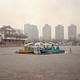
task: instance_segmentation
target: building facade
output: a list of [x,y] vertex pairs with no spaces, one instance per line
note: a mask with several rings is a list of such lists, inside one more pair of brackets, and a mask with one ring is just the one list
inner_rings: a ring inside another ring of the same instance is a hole
[[28,41],[38,41],[39,39],[39,33],[38,29],[36,25],[29,24],[25,24],[24,27],[24,34],[28,36]]
[[0,43],[5,43],[3,44],[7,43],[5,44],[9,43],[7,44],[11,43],[13,44],[16,43],[14,44],[20,43],[20,44],[24,43],[24,42],[27,38],[28,37],[23,34],[17,34],[15,29],[10,26],[4,26],[0,28]]
[[64,26],[60,25],[59,25],[55,27],[55,40],[64,40]]
[[17,35],[24,34],[23,32],[24,31],[20,29],[16,29],[15,28],[16,32]]
[[77,40],[80,41],[80,32],[77,36]]
[[51,26],[47,24],[45,24],[43,28],[42,34],[43,36],[43,41],[51,41]]
[[73,24],[71,24],[68,28],[68,40],[76,40],[77,32],[77,26]]

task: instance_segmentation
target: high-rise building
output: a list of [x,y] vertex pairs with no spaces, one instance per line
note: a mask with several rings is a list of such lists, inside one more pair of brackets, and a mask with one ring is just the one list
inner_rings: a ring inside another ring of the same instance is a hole
[[80,32],[77,36],[77,40],[80,41]]
[[55,27],[55,40],[64,40],[64,26],[60,25],[59,25]]
[[39,39],[39,34],[38,29],[36,25],[29,24],[25,24],[24,27],[24,34],[28,36],[28,40],[31,41],[38,41]]
[[36,25],[32,25],[32,29],[33,27],[32,32],[32,37],[33,41],[38,41],[39,39],[39,33],[38,29]]
[[76,40],[77,32],[77,26],[73,24],[71,24],[68,28],[68,39],[71,40]]
[[42,31],[43,36],[43,40],[46,41],[51,41],[51,26],[47,24],[45,24],[45,26],[43,28],[43,33]]

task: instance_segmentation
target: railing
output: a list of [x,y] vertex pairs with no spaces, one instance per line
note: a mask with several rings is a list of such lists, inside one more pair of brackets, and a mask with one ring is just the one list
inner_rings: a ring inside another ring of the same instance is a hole
[[7,39],[8,38],[20,39],[24,39],[28,37],[24,35],[20,35],[12,34],[5,34],[5,38]]

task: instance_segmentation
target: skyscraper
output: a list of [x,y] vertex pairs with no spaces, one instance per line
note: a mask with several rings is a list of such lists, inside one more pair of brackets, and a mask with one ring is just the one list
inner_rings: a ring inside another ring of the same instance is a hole
[[58,40],[64,40],[64,26],[60,25],[59,25],[55,27],[55,39]]
[[33,41],[38,41],[39,39],[39,33],[38,29],[36,25],[32,25],[32,37]]
[[77,40],[80,41],[80,32],[77,36]]
[[43,33],[42,31],[43,36],[43,40],[46,41],[51,41],[51,26],[47,24],[45,24],[45,26],[43,28]]
[[75,40],[76,39],[77,31],[77,26],[73,24],[71,24],[68,28],[68,39],[71,40]]
[[39,34],[38,29],[36,25],[29,24],[25,24],[24,27],[24,34],[28,36],[28,40],[31,41],[38,41],[39,39]]

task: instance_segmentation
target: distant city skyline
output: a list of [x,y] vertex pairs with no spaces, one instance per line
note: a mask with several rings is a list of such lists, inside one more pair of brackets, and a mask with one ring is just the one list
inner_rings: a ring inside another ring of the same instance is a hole
[[[59,40],[59,41],[65,40],[65,38],[64,38],[64,32],[65,32],[64,27],[63,25],[60,25],[60,24],[56,26],[55,26],[55,29],[54,32],[55,32],[55,38],[52,38],[51,36],[54,35],[52,34],[53,31],[51,27],[51,25],[47,24],[44,25],[44,27],[42,28],[42,36],[39,36],[39,31],[37,25],[34,25],[34,24],[26,24],[24,25],[24,32],[21,29],[17,29],[12,27],[16,31],[17,35],[23,34],[26,35],[28,37],[27,40],[29,40],[29,41],[37,41],[40,40],[40,41],[52,41],[54,39],[54,40]],[[66,40],[73,40],[74,41],[74,40],[80,40],[80,33],[77,33],[77,26],[75,24],[71,24],[68,26],[68,32],[67,33],[69,34],[67,36],[68,36],[68,39],[66,39]],[[1,28],[3,28],[3,27],[7,27],[7,25],[2,26]],[[10,25],[8,25],[9,27],[11,27]],[[2,33],[1,34],[2,35]],[[52,30],[52,31],[51,30]],[[53,37],[54,37],[54,36]]]
[[[51,41],[52,39],[55,39],[55,40],[64,40],[64,39],[67,39],[67,40],[76,40],[79,34],[79,33],[77,33],[77,26],[75,24],[70,24],[67,29],[68,29],[67,36],[68,36],[68,38],[65,38],[65,35],[64,34],[65,34],[64,26],[60,24],[59,24],[57,26],[56,25],[54,30],[51,28],[51,25],[48,24],[44,24],[43,28],[42,28],[42,36],[39,36],[40,33],[39,32],[40,30],[39,31],[37,25],[36,26],[34,24],[26,24],[24,25],[24,33],[30,37],[31,40],[33,36],[35,40],[35,36],[38,36],[39,39],[41,40],[44,40],[44,41]],[[55,33],[55,35],[53,33]],[[28,34],[30,34],[29,36]],[[32,36],[32,35],[34,35]],[[35,27],[36,27],[36,28]],[[54,36],[53,35],[54,35]],[[53,37],[52,36],[53,36]]]
[[[34,24],[38,26],[38,30],[40,31],[39,34],[40,32],[40,36],[42,36],[42,29],[44,25],[44,24],[48,24],[52,26],[51,28],[54,30],[55,26],[58,26],[56,25],[60,24],[64,26],[65,34],[64,33],[65,38],[68,38],[67,33],[68,35],[67,31],[68,33],[68,26],[71,24],[75,24],[77,26],[78,34],[80,31],[80,0],[0,0],[0,26],[7,25],[11,25],[12,27],[16,27],[22,29],[24,29],[24,25],[25,23]],[[52,37],[55,36],[55,32],[51,33],[53,34]]]

